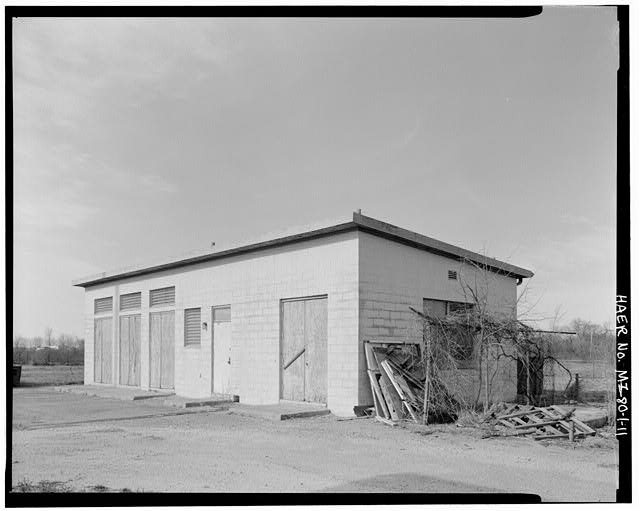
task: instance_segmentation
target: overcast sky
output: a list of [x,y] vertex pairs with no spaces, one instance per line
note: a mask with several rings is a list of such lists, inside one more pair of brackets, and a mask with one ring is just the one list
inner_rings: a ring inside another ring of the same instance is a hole
[[44,327],[83,336],[83,289],[71,287],[72,278],[205,247],[210,244],[350,214],[359,207],[367,215],[531,269],[536,274],[528,286],[526,317],[547,318],[559,310],[565,323],[576,317],[613,324],[615,285],[616,71],[618,63],[618,38],[615,8],[547,8],[537,18],[493,20],[352,20],[20,19],[13,22],[14,164],[14,332],[27,336],[42,335]]

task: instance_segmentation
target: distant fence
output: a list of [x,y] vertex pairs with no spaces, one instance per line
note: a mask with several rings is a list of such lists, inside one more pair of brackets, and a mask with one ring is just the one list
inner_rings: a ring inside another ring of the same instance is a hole
[[569,400],[580,402],[608,402],[615,393],[615,362],[606,360],[568,360],[558,359],[559,363],[551,362],[544,366],[544,393],[546,401],[558,403]]
[[84,362],[84,349],[81,347],[72,347],[60,346],[62,347],[52,348],[46,347],[42,348],[26,347],[13,347],[13,363],[21,365],[82,365]]

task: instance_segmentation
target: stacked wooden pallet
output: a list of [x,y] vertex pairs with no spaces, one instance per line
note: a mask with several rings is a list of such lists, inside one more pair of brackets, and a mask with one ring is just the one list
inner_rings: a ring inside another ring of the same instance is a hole
[[532,434],[535,440],[541,440],[557,438],[567,438],[572,442],[575,438],[595,435],[595,430],[572,415],[576,409],[566,411],[556,406],[542,408],[526,405],[513,405],[500,415],[496,417],[496,423],[520,434]]
[[[393,424],[406,419],[416,422],[420,421],[424,391],[424,386],[419,377],[419,359],[417,351],[417,346],[409,344],[390,343],[378,343],[370,341],[365,341],[364,346],[369,378],[373,395],[376,418],[382,422],[389,424]],[[398,350],[399,346],[406,349]]]

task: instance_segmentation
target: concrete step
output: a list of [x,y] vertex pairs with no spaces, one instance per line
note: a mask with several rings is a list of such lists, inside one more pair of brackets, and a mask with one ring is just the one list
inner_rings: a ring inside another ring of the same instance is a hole
[[304,404],[300,405],[287,405],[280,404],[268,405],[255,405],[237,404],[230,408],[231,413],[247,416],[262,418],[270,420],[279,421],[293,419],[314,417],[327,415],[332,412],[326,407],[315,407]]
[[53,387],[55,391],[106,398],[130,401],[167,397],[174,395],[174,391],[143,390],[139,388],[129,387],[121,387],[105,385],[70,385],[68,386]]
[[196,399],[174,395],[166,399],[162,402],[167,406],[179,408],[210,407],[228,406],[237,401],[237,396],[227,395],[211,396],[211,397]]

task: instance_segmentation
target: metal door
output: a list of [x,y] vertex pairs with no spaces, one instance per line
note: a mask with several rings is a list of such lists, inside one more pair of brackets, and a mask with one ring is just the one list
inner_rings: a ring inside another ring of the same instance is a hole
[[231,363],[231,328],[230,307],[219,307],[213,309],[212,313],[213,321],[213,326],[212,333],[213,337],[212,360],[212,393],[225,394],[230,394]]

